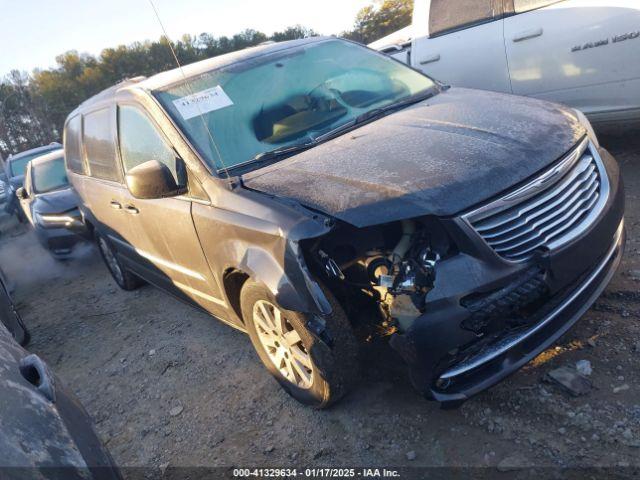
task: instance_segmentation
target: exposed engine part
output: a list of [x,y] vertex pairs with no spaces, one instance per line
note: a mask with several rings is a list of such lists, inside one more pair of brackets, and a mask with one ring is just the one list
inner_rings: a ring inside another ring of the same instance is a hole
[[317,264],[348,305],[352,305],[352,315],[361,315],[376,327],[377,334],[387,334],[408,329],[416,318],[425,313],[426,297],[435,284],[437,265],[443,255],[451,254],[452,246],[448,236],[437,220],[428,218],[421,218],[361,229],[341,223],[331,234],[317,240],[312,249]]
[[398,295],[390,295],[390,300],[388,303],[390,316],[397,321],[398,325],[400,331],[406,331],[417,317],[423,313],[415,306],[410,295],[404,294],[400,294]]
[[380,275],[379,278],[379,286],[384,288],[386,289],[393,288],[394,284],[395,277],[391,275]]
[[394,249],[390,256],[391,263],[395,263],[398,259],[402,260],[406,254],[410,247],[413,234],[415,233],[415,222],[412,220],[404,220],[401,222],[402,226],[402,236],[400,240]]
[[382,277],[388,277],[390,272],[392,271],[393,265],[392,261],[387,258],[383,256],[376,256],[368,259],[366,263],[367,265],[367,270],[371,283],[378,283]]
[[338,278],[336,279],[345,280],[345,275],[335,261],[326,254],[323,250],[319,250],[318,253],[321,259],[324,263],[324,267],[325,271],[329,277]]

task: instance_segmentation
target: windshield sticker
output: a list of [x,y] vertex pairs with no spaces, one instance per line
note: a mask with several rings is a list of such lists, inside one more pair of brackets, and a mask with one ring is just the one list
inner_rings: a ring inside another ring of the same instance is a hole
[[218,86],[211,88],[174,100],[173,102],[182,117],[186,120],[202,115],[206,113],[224,108],[233,105],[232,101],[219,84]]

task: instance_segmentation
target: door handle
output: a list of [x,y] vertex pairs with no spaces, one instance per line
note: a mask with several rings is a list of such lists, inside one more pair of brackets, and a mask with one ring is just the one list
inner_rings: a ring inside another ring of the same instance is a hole
[[135,215],[139,213],[139,211],[135,206],[131,205],[126,205],[124,208],[125,212],[130,214]]
[[122,209],[122,205],[119,202],[115,201],[111,201],[110,203],[110,207],[117,210]]
[[419,62],[421,64],[419,65],[424,65],[436,62],[440,60],[441,58],[440,54],[436,54],[426,58]]
[[513,40],[515,43],[534,38],[538,37],[543,35],[543,31],[542,27],[537,29],[530,30],[522,32],[521,32],[514,37]]

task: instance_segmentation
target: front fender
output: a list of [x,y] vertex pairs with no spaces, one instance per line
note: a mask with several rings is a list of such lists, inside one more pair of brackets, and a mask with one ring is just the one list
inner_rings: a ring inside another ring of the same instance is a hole
[[271,253],[261,247],[248,247],[236,268],[244,272],[256,281],[262,283],[271,291],[279,305],[285,309],[298,312],[326,314],[331,312],[331,307],[319,286],[311,277],[298,250],[297,242],[288,242],[285,252],[284,266],[279,263]]
[[307,216],[252,192],[243,192],[257,198],[235,195],[233,204],[237,210],[252,211],[252,215],[193,203],[192,214],[202,247],[210,263],[219,275],[235,269],[264,284],[272,293],[279,304],[285,309],[303,313],[326,314],[331,312],[331,308],[319,286],[311,277],[298,243],[300,239],[314,238],[323,234],[331,228],[326,223]]

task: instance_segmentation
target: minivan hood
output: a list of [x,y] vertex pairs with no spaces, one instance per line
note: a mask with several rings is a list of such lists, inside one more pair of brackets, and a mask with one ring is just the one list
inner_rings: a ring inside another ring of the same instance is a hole
[[356,226],[361,227],[425,215],[451,216],[489,199],[534,175],[567,153],[587,133],[573,111],[560,105],[523,97],[461,88],[452,88],[434,97],[366,125],[287,159],[244,175],[242,179],[245,187],[281,197],[287,197]]
[[77,195],[71,187],[37,195],[34,204],[34,211],[43,214],[49,214],[62,213],[70,210],[78,206],[78,199]]

